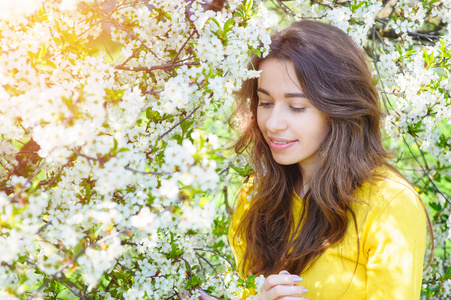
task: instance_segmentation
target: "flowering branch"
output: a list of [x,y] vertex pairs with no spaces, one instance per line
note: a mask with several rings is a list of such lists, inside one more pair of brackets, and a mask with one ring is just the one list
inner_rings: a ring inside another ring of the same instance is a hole
[[176,67],[185,66],[189,66],[200,65],[200,61],[193,61],[191,62],[173,62],[157,66],[149,67],[128,67],[122,66],[120,65],[115,67],[116,69],[121,70],[125,70],[129,71],[140,72],[142,71],[153,75],[152,71],[159,70],[168,70]]
[[161,140],[161,139],[173,130],[178,126],[191,117],[200,107],[200,105],[199,105],[189,114],[182,120],[177,123],[168,130],[161,135],[159,136],[157,140]]

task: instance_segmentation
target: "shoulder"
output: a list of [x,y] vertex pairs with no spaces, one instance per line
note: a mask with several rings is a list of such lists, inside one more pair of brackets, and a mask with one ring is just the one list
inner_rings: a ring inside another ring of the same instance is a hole
[[361,201],[353,204],[353,210],[358,219],[358,223],[363,232],[364,236],[369,235],[379,230],[381,226],[388,225],[387,230],[393,230],[396,226],[409,227],[413,230],[426,228],[426,214],[424,206],[418,194],[409,182],[400,175],[387,167],[380,167],[375,170],[376,179],[371,182],[364,183],[360,188],[356,190],[355,198]]
[[[426,212],[419,196],[409,182],[394,171],[384,167],[379,169],[378,179],[371,184],[372,196],[368,196],[370,209],[361,236],[363,258],[366,262],[367,286],[368,296],[379,297],[386,299],[400,298],[405,299],[418,299],[421,282],[424,255],[426,247]],[[381,285],[385,286],[384,291],[380,290]]]
[[409,236],[425,234],[426,224],[426,214],[424,206],[418,194],[409,182],[396,172],[385,167],[377,169],[377,180],[371,183],[366,184],[361,193],[361,199],[366,203],[359,205],[358,209],[363,216],[363,228],[364,237],[368,237],[372,236],[378,232],[392,232],[400,230]]
[[388,206],[396,206],[396,204],[416,207],[422,209],[422,205],[420,197],[411,184],[404,178],[396,172],[384,166],[378,168],[373,171],[376,177],[372,182],[365,182],[357,192],[357,198],[368,204],[370,207],[382,209],[386,208]]

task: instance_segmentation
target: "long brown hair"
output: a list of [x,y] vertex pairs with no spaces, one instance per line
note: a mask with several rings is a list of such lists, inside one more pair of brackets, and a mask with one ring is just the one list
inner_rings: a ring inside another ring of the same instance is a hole
[[250,67],[258,70],[264,59],[274,59],[293,62],[300,86],[312,105],[327,116],[329,130],[317,153],[318,164],[311,180],[309,189],[304,196],[304,206],[308,201],[308,212],[302,215],[299,224],[294,224],[292,213],[294,188],[302,181],[302,175],[298,165],[278,165],[272,157],[271,151],[257,125],[257,79],[251,79],[244,82],[237,99],[238,104],[233,116],[240,116],[245,123],[240,137],[235,145],[235,151],[239,154],[248,151],[251,166],[255,170],[254,178],[257,191],[238,228],[237,234],[245,238],[247,246],[244,254],[243,273],[262,274],[267,276],[283,269],[298,275],[304,270],[330,246],[342,240],[349,222],[348,213],[356,219],[350,205],[358,199],[352,197],[352,192],[364,182],[374,180],[374,175],[371,171],[384,164],[392,169],[387,160],[388,154],[383,147],[380,130],[381,109],[378,96],[367,63],[366,55],[347,34],[334,26],[312,21],[304,20],[295,23],[273,35],[268,56],[264,58],[253,57]]

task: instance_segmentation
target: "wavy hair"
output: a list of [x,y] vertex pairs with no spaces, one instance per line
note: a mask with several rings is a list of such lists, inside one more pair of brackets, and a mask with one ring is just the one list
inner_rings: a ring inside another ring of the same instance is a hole
[[381,110],[379,99],[365,54],[347,34],[332,25],[306,20],[294,23],[273,35],[269,53],[264,59],[254,55],[249,67],[258,70],[263,60],[274,59],[293,63],[300,86],[312,105],[327,116],[328,132],[317,153],[317,167],[310,182],[310,186],[304,197],[304,206],[308,201],[308,213],[303,213],[298,224],[294,224],[292,213],[294,188],[303,181],[298,165],[280,165],[274,161],[270,149],[257,125],[257,78],[245,81],[237,97],[237,107],[231,118],[238,116],[244,122],[241,134],[234,147],[238,155],[247,152],[254,171],[256,191],[250,207],[241,221],[236,234],[245,238],[247,246],[244,254],[243,273],[260,274],[267,276],[283,269],[298,275],[324,252],[326,248],[341,241],[345,235],[349,220],[348,213],[356,219],[350,205],[356,200],[352,195],[353,191],[365,181],[374,181],[376,175],[371,171],[383,164],[398,173],[387,161],[388,154],[383,147],[380,130]]

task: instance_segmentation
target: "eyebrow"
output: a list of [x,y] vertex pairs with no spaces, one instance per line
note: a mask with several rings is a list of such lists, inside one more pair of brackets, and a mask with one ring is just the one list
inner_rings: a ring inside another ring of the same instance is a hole
[[[283,96],[285,96],[285,98],[306,98],[305,94],[301,93],[287,93]],[[270,96],[270,93],[267,91],[261,88],[257,88],[257,91],[267,95]]]

